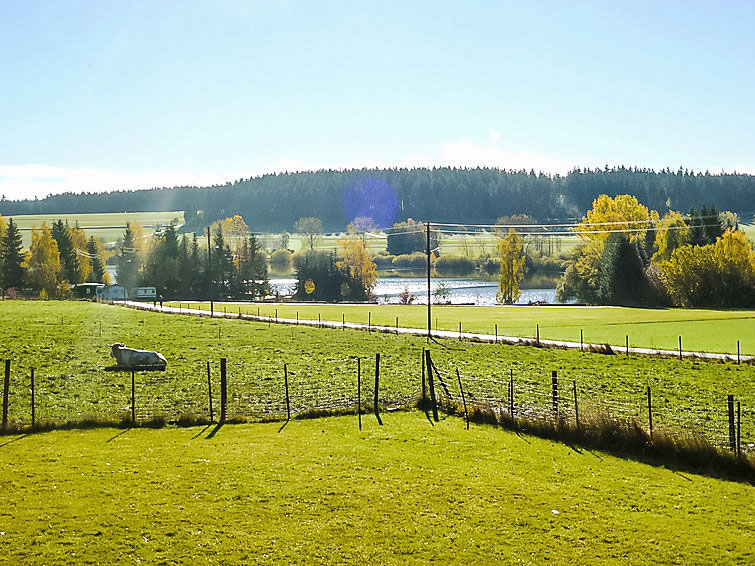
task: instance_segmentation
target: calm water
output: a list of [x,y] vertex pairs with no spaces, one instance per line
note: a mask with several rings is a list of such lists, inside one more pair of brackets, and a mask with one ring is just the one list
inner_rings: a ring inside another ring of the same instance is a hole
[[[484,281],[464,278],[440,278],[431,279],[431,293],[435,290],[442,281],[450,291],[450,303],[457,304],[496,305],[497,282]],[[399,303],[399,294],[406,289],[417,298],[413,302],[417,304],[427,304],[427,282],[425,278],[409,277],[378,277],[374,291],[380,304]],[[539,302],[556,303],[556,289],[550,289],[527,289],[523,291],[518,303],[525,304],[532,302]],[[271,287],[282,295],[292,295],[296,279],[292,278],[270,278]]]

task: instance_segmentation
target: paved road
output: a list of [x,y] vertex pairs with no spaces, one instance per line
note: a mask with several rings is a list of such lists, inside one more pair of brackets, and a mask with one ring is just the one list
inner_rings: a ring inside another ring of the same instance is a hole
[[[359,330],[373,332],[427,336],[427,329],[379,326],[348,322],[300,320],[243,314],[241,318],[254,321],[317,327]],[[653,356],[695,358],[738,362],[737,354],[728,354],[644,348],[610,345],[615,354],[635,354]],[[498,343],[516,345],[531,345],[536,343],[535,339],[464,332],[432,330],[432,336],[438,338],[464,340],[488,343]],[[115,301],[115,303],[139,309],[175,314],[180,314],[218,318],[240,319],[238,312],[212,312],[205,310],[154,305],[147,303],[132,301]],[[564,349],[605,351],[605,345],[542,339],[538,342],[541,347],[555,347]],[[745,362],[753,361],[755,356],[741,355],[738,360]]]

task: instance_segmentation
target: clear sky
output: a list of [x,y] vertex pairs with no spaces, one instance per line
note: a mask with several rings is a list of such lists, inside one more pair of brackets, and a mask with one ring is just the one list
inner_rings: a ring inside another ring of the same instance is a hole
[[574,166],[624,165],[755,172],[755,2],[636,1],[626,2],[534,1],[278,1],[68,1],[0,0],[0,193],[11,199],[53,193],[218,183],[272,171],[371,166],[482,165],[566,173]]

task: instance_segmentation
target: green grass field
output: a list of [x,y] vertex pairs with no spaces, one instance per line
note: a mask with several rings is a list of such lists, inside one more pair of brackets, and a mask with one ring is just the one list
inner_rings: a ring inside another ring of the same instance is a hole
[[[739,339],[741,354],[755,354],[755,310],[665,309],[644,309],[619,307],[531,306],[434,306],[432,310],[433,329],[458,331],[460,321],[464,332],[494,334],[498,324],[498,335],[534,338],[539,324],[541,338],[579,342],[582,329],[585,343],[610,344],[620,347],[625,346],[625,336],[629,336],[630,346],[676,350],[678,346],[678,337],[682,335],[682,345],[685,350],[736,354]],[[225,308],[234,313],[240,308],[246,313],[267,316],[275,316],[276,309],[280,318],[295,319],[298,311],[300,319],[317,320],[319,314],[322,320],[341,321],[367,323],[369,318],[374,325],[394,327],[398,316],[400,327],[427,328],[427,306],[417,305],[251,304],[241,305],[228,303]],[[190,303],[193,308],[209,309],[209,303]],[[217,303],[221,311],[224,304]]]
[[361,433],[353,416],[290,422],[280,434],[278,423],[224,426],[212,434],[213,428],[62,431],[0,438],[0,492],[0,564],[108,564],[118,562],[161,564],[382,564],[589,563],[746,564],[755,561],[755,487],[669,470],[484,426],[464,430],[463,420],[450,417],[432,427],[421,412],[385,414],[382,428],[368,418]]
[[111,243],[123,236],[127,222],[135,221],[145,226],[145,233],[151,234],[155,225],[165,226],[176,220],[178,227],[184,223],[184,211],[172,211],[168,212],[142,212],[71,214],[17,215],[6,217],[6,221],[11,217],[18,226],[22,232],[23,245],[28,248],[31,241],[31,227],[40,227],[43,222],[50,226],[56,221],[60,219],[72,226],[78,223],[88,235],[103,239],[107,243]]
[[[137,419],[143,421],[159,414],[172,421],[184,415],[208,415],[206,361],[212,362],[212,380],[217,400],[219,357],[228,358],[229,388],[229,417],[255,420],[284,415],[283,363],[288,364],[293,409],[295,413],[318,407],[356,407],[356,356],[361,357],[366,390],[370,392],[375,354],[381,353],[380,394],[384,407],[409,403],[421,393],[421,352],[427,341],[418,337],[225,320],[155,313],[86,302],[0,301],[0,357],[12,360],[9,422],[30,425],[30,372],[36,370],[36,415],[38,423],[95,420],[117,421],[130,415],[130,376],[102,370],[113,363],[109,345],[118,341],[132,347],[160,350],[169,361],[166,373],[138,374],[136,384]],[[653,391],[656,430],[698,431],[721,447],[726,435],[726,395],[733,394],[742,405],[742,438],[745,449],[755,449],[755,365],[617,356],[523,346],[507,346],[447,340],[430,345],[435,363],[450,377],[458,367],[471,402],[485,404],[489,399],[506,406],[509,371],[514,373],[518,406],[548,407],[552,371],[556,370],[568,389],[575,381],[583,414],[598,413],[633,418],[647,428],[645,391],[649,385]],[[562,410],[569,419],[574,411],[568,394],[562,400]]]

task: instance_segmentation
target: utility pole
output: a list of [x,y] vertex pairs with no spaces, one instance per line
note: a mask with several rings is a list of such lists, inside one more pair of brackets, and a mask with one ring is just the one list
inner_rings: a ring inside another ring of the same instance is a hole
[[212,288],[211,249],[211,242],[210,225],[207,228],[207,241],[208,245],[207,262],[207,280],[208,288],[207,286],[208,294],[208,298],[212,300]]

